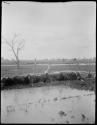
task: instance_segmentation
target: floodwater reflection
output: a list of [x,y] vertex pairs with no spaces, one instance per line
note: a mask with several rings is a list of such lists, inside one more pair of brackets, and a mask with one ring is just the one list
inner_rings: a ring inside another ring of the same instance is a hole
[[67,123],[94,123],[95,121],[95,96],[94,92],[87,91],[68,88],[64,86],[50,86],[46,87],[41,87],[33,88],[21,89],[9,90],[5,90],[1,91],[1,123]]

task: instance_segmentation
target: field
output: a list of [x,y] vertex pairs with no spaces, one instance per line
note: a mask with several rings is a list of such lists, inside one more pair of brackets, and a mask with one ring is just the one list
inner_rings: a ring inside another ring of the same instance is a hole
[[[2,65],[1,68],[1,77],[12,77],[18,75],[25,75],[39,73],[43,73],[47,70],[48,66],[47,64],[38,64],[37,63],[36,68],[34,64],[30,65],[21,65],[20,68],[19,73],[17,73],[17,69],[15,65]],[[85,73],[90,72],[88,71],[95,72],[96,67],[95,64],[90,65],[86,64],[82,64],[78,65],[74,64],[76,65],[72,64],[74,65],[70,64],[72,65],[68,64],[62,64],[64,65],[60,64],[52,64],[54,65],[50,65],[48,72],[49,73],[64,71],[79,71]]]

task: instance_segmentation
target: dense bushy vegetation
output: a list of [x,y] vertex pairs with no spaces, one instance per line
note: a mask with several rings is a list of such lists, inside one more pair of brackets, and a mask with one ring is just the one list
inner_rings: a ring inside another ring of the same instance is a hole
[[92,78],[92,74],[90,72],[87,77],[90,78]]
[[[62,73],[51,74],[45,73],[47,74],[35,75],[20,76],[16,76],[11,78],[7,77],[8,78],[2,78],[1,81],[1,89],[3,89],[11,86],[22,85],[35,86],[39,86],[37,85],[41,86],[44,85],[48,83],[50,84],[50,82],[55,81],[61,81],[72,80],[70,81],[75,80],[81,80],[81,76],[80,73],[70,72],[72,73],[68,73],[60,72]],[[91,77],[89,73],[88,76],[90,79],[92,76]]]

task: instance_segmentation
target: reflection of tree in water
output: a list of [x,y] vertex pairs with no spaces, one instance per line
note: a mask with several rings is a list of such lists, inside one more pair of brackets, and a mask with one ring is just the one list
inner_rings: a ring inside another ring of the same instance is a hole
[[18,94],[16,92],[14,98],[15,104],[18,104],[18,100],[19,102],[18,98]]

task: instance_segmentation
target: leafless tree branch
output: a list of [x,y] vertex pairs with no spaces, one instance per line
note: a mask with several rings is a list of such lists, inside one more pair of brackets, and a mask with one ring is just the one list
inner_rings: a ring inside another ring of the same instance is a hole
[[[7,44],[10,48],[14,55],[16,64],[17,64],[17,67],[18,69],[20,64],[18,63],[20,63],[19,58],[19,54],[20,50],[24,47],[24,40],[22,38],[22,41],[18,43],[18,41],[16,41],[16,39],[18,36],[18,34],[16,34],[12,37],[14,38],[10,41],[12,42],[9,42],[4,38]],[[19,44],[17,45],[17,47],[15,43]]]
[[1,1],[6,4],[10,4],[10,3],[6,1]]

